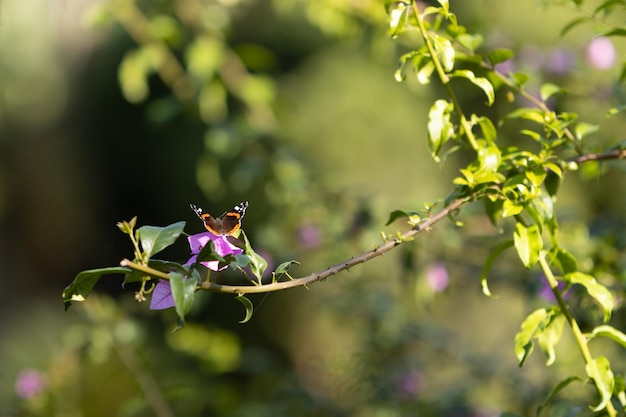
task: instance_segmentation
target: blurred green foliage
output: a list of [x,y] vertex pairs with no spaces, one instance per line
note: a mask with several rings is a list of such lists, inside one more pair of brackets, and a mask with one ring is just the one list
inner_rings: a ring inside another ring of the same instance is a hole
[[[302,274],[328,267],[378,243],[380,229],[394,234],[398,224],[382,228],[390,210],[415,210],[448,194],[453,176],[466,162],[462,156],[447,159],[444,170],[437,171],[426,146],[428,110],[442,86],[395,83],[393,76],[395,62],[413,40],[410,35],[396,45],[388,39],[384,2],[336,0],[305,1],[197,0],[147,1],[114,0],[89,5],[58,2],[3,0],[0,4],[0,222],[0,276],[3,282],[0,357],[0,415],[171,416],[313,416],[496,415],[505,411],[532,415],[550,390],[570,373],[585,374],[569,335],[560,343],[558,361],[546,371],[541,355],[531,356],[519,370],[512,344],[522,316],[546,304],[538,275],[523,269],[512,252],[497,260],[489,277],[494,300],[482,296],[478,278],[491,247],[502,238],[483,214],[471,207],[463,212],[464,229],[445,224],[389,255],[311,288],[253,298],[258,311],[248,324],[238,325],[243,309],[229,297],[200,293],[183,331],[171,334],[176,312],[153,314],[119,290],[120,281],[103,282],[98,295],[63,316],[58,291],[81,269],[117,262],[131,250],[116,234],[115,223],[138,215],[142,224],[166,225],[185,218],[193,231],[202,229],[187,204],[206,200],[217,214],[243,199],[251,200],[244,227],[257,249],[275,264],[296,257]],[[559,29],[579,13],[576,9],[539,8],[531,2],[485,1],[454,3],[455,12],[489,46],[515,49],[514,70],[526,73],[533,89],[549,80],[571,91],[555,103],[604,126],[603,133],[587,139],[599,149],[609,147],[625,126],[620,116],[605,121],[604,109],[621,101],[624,87],[615,83],[620,68],[604,71],[590,67],[580,41],[601,30],[594,24],[579,27],[558,39]],[[560,194],[561,236],[581,264],[606,284],[621,290],[625,268],[624,239],[624,169],[618,162],[564,182]],[[561,404],[580,404],[582,416],[595,395],[589,386],[575,385],[559,394],[551,415],[559,415]],[[589,301],[573,290],[571,304],[578,320],[590,328],[603,312],[586,308]],[[15,388],[21,370],[33,368],[42,373],[41,388],[31,396]],[[460,97],[466,107],[484,110],[485,94],[470,87]],[[498,131],[512,144],[519,142],[518,125]],[[605,356],[624,356],[614,345],[594,341]],[[516,103],[499,102],[490,112],[502,116]],[[614,326],[625,328],[621,304],[614,313]],[[174,249],[171,256],[189,256]]]

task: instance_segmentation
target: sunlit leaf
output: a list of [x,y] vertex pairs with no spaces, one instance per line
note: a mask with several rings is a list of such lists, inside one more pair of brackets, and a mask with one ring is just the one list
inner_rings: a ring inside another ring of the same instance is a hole
[[454,134],[454,127],[451,121],[451,112],[453,108],[453,104],[441,99],[436,101],[430,109],[429,113],[428,130],[428,138],[431,151],[434,157],[438,155],[442,147]]
[[553,311],[540,308],[528,315],[522,324],[520,330],[515,337],[515,352],[519,362],[519,366],[522,367],[525,361],[532,352],[534,347],[533,339],[539,336],[544,330],[549,323],[553,315]]
[[618,330],[611,326],[607,325],[601,325],[594,328],[591,334],[592,337],[600,336],[608,338],[618,343],[623,347],[626,348],[626,334]]
[[594,382],[598,391],[601,396],[601,400],[599,404],[591,410],[596,412],[604,409],[609,402],[610,402],[613,391],[614,383],[614,375],[610,368],[609,360],[605,357],[601,356],[602,357],[595,358],[586,365],[585,369],[587,374]]
[[173,244],[183,231],[185,224],[184,220],[165,227],[149,226],[143,226],[137,230],[138,232],[142,247],[147,256],[150,257]]
[[452,77],[459,77],[464,78],[468,80],[483,90],[488,99],[488,105],[494,104],[495,99],[495,92],[493,86],[487,78],[480,77],[476,77],[472,71],[468,70],[458,70],[449,75]]
[[566,321],[563,314],[555,314],[544,330],[537,337],[537,341],[541,349],[543,350],[547,357],[546,366],[552,365],[556,359],[555,348],[561,338],[563,330]]
[[515,228],[514,237],[515,247],[520,258],[526,268],[530,268],[538,261],[541,250],[543,246],[543,242],[537,225],[526,226],[519,222],[518,221]]
[[596,281],[596,280],[593,276],[580,272],[572,272],[574,273],[565,274],[564,279],[574,284],[582,285],[587,291],[590,296],[600,303],[604,313],[604,322],[607,322],[610,318],[614,305],[614,298],[611,292],[604,286]]
[[407,20],[407,16],[410,9],[408,3],[402,1],[398,1],[393,3],[389,10],[390,21],[389,22],[390,27],[389,34],[390,38],[396,38],[403,30]]

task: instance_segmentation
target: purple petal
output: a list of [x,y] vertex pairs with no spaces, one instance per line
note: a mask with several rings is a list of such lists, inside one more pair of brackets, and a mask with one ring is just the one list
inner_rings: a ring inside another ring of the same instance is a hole
[[[234,255],[243,253],[243,250],[231,244],[225,236],[219,236],[208,232],[198,234],[189,236],[188,239],[192,255],[187,263],[190,264],[196,262],[197,256],[205,245],[210,241],[213,241],[215,252],[222,257],[229,255]],[[206,262],[201,262],[202,265],[214,271],[220,270],[218,261],[210,261]],[[224,269],[225,267],[220,268]]]
[[172,295],[170,286],[169,281],[164,280],[160,280],[157,284],[152,294],[151,302],[150,306],[150,310],[160,310],[176,306]]

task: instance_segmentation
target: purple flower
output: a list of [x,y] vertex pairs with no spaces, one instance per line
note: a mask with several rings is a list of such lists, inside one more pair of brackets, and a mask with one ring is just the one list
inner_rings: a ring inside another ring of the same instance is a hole
[[545,67],[548,72],[557,75],[565,75],[572,71],[575,63],[575,57],[571,50],[564,48],[556,48],[549,52],[546,58]]
[[586,52],[586,58],[590,66],[599,70],[606,70],[611,68],[615,61],[616,53],[615,48],[611,40],[605,37],[599,37],[594,39],[587,45]]
[[449,277],[447,271],[445,267],[442,263],[433,263],[427,267],[426,274],[426,279],[431,289],[435,292],[440,292],[446,289],[449,283]]
[[[542,275],[541,286],[539,293],[539,297],[543,298],[549,302],[554,303],[556,299],[552,290],[546,278]],[[558,290],[562,293],[565,300],[569,297],[567,293],[563,294],[563,289],[564,291],[565,285],[565,281],[559,281],[557,286]]]
[[[185,265],[190,265],[196,262],[199,253],[209,241],[213,242],[215,252],[222,257],[230,255],[235,255],[243,253],[243,250],[233,245],[227,240],[226,236],[219,235],[215,235],[209,232],[199,233],[188,237],[188,241],[190,246],[192,255]],[[169,280],[162,280],[157,283],[152,294],[150,310],[159,310],[174,307],[175,303],[171,291]],[[226,265],[219,269],[219,261],[199,262],[211,270],[216,271],[226,268]]]
[[321,243],[322,239],[322,235],[320,230],[318,226],[312,223],[307,223],[300,226],[297,233],[299,242],[304,248],[311,249],[318,247]]
[[400,397],[407,399],[413,398],[423,391],[424,383],[422,374],[416,371],[409,371],[399,376],[396,382],[397,391]]
[[22,369],[16,378],[15,389],[17,395],[22,398],[27,399],[33,398],[42,392],[46,388],[46,383],[44,374],[37,370],[31,369]]

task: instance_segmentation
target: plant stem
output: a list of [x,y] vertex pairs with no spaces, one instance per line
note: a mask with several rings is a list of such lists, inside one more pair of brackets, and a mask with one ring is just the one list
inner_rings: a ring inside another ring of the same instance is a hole
[[[543,250],[539,258],[539,263],[541,268],[561,310],[565,317],[571,329],[577,344],[585,362],[586,366],[594,360],[588,346],[587,340],[570,311],[562,296],[561,292],[558,288],[558,282],[545,258],[545,253]],[[607,402],[606,409],[608,415],[612,417],[618,415],[611,402]]]

